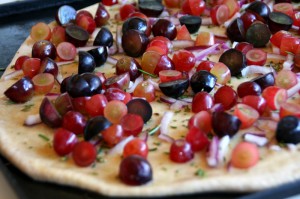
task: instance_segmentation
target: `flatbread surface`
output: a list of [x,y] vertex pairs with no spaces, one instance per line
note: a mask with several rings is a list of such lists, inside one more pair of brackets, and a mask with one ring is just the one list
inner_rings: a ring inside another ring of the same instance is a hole
[[[222,166],[218,168],[209,168],[205,160],[205,152],[196,153],[194,159],[187,163],[181,164],[173,163],[168,156],[170,144],[157,138],[157,133],[148,139],[149,148],[155,150],[149,152],[148,159],[153,169],[153,181],[145,185],[139,186],[127,186],[118,179],[118,173],[121,155],[108,155],[104,152],[97,155],[102,159],[91,166],[83,168],[76,166],[71,157],[62,158],[57,155],[51,146],[54,129],[50,129],[45,124],[40,124],[29,127],[23,125],[27,115],[38,114],[40,104],[43,96],[35,95],[33,99],[23,104],[13,104],[2,93],[17,80],[1,80],[0,84],[0,153],[23,172],[36,180],[51,182],[80,188],[111,196],[161,196],[191,193],[200,193],[213,191],[246,192],[257,191],[300,179],[300,154],[298,150],[292,151],[284,149],[277,151],[262,149],[261,159],[257,165],[247,170],[241,170]],[[186,125],[192,113],[182,111],[175,114],[169,127],[170,135],[175,138],[184,137],[187,131]],[[165,111],[169,110],[169,105],[153,101],[152,106],[154,115],[143,129],[150,129],[157,125]],[[30,55],[33,42],[29,36],[17,52],[10,65],[14,64],[15,60],[21,55]],[[61,67],[61,73],[65,75],[72,74],[76,69],[76,63]],[[107,64],[98,70],[108,73],[113,73],[112,65]],[[94,5],[85,9],[94,13],[98,5]],[[206,172],[203,177],[194,174],[200,169]],[[234,138],[237,142],[245,131],[240,131]],[[13,70],[8,67],[4,75],[9,73]],[[235,142],[231,142],[230,148],[234,148]],[[54,91],[58,91],[57,86]]]

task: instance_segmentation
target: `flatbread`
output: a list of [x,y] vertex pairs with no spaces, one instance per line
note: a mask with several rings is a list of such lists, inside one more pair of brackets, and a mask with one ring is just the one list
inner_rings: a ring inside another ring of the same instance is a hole
[[[205,152],[195,153],[195,158],[188,163],[180,164],[172,162],[167,155],[171,143],[161,141],[158,137],[158,132],[153,136],[149,136],[148,143],[150,149],[158,149],[149,152],[148,159],[153,169],[153,181],[145,185],[139,186],[127,186],[118,179],[118,171],[122,156],[116,155],[112,156],[101,153],[102,162],[97,162],[91,166],[83,168],[76,166],[71,158],[60,158],[54,151],[51,145],[54,130],[41,123],[30,127],[22,125],[28,115],[37,114],[43,96],[35,95],[33,99],[23,104],[12,104],[3,94],[6,89],[13,84],[16,80],[8,80],[4,81],[2,76],[0,86],[0,153],[18,168],[29,176],[36,180],[49,182],[76,187],[96,192],[100,194],[112,196],[160,196],[217,191],[240,192],[249,192],[261,190],[300,179],[300,153],[297,149],[292,151],[283,148],[278,151],[267,149],[261,149],[261,159],[257,165],[247,170],[241,170],[224,166],[217,168],[208,168],[205,158]],[[169,127],[170,136],[174,138],[181,138],[186,135],[188,119],[193,115],[189,112],[181,111],[175,114]],[[169,110],[169,105],[155,101],[151,103],[154,113],[151,119],[143,129],[151,129],[157,125],[165,111]],[[32,39],[28,37],[17,52],[10,65],[14,64],[16,59],[21,55],[31,55]],[[61,67],[60,72],[67,76],[76,70],[76,63]],[[236,135],[230,145],[231,150],[246,130],[242,130]],[[111,65],[106,65],[96,70],[112,74],[113,69]],[[97,4],[87,8],[91,13],[95,13]],[[204,176],[194,175],[200,169],[206,172]],[[115,6],[109,8],[111,13],[119,9]],[[3,76],[14,70],[8,67]],[[271,138],[274,132],[267,132]],[[108,27],[112,29],[113,27],[111,23]],[[58,92],[58,86],[53,90]],[[299,95],[296,99],[299,104]],[[44,140],[46,136],[50,141]]]

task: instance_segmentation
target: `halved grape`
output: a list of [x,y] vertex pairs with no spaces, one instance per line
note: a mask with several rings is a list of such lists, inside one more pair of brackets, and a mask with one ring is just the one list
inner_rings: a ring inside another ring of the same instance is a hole
[[66,25],[73,22],[75,20],[76,16],[76,10],[72,7],[68,5],[64,5],[62,6],[58,9],[55,17],[56,21],[59,25]]
[[253,44],[254,47],[264,47],[269,41],[270,40],[271,34],[269,27],[265,24],[261,23],[253,23],[248,29],[246,33],[246,41],[252,44]]
[[28,101],[33,97],[34,93],[34,85],[32,81],[29,77],[23,77],[23,78],[19,80],[7,89],[4,93],[4,95],[10,99],[12,101],[18,103],[23,103]]
[[235,18],[237,19],[233,20],[227,28],[226,32],[228,37],[232,42],[234,41],[241,42],[245,40],[245,31],[244,27],[243,22],[240,18]]
[[138,17],[130,17],[124,22],[122,28],[122,32],[123,34],[129,30],[131,29],[139,31],[145,34],[146,35],[150,35],[151,31],[150,27],[148,25],[146,20],[142,18]]
[[132,30],[129,30],[122,35],[122,46],[126,54],[132,57],[138,57],[142,55],[145,51],[149,42],[149,41],[148,37],[144,34],[138,31],[134,30],[130,29]]
[[271,12],[269,15],[268,25],[270,30],[273,34],[281,30],[285,30],[287,31],[291,28],[293,23],[293,19],[291,17],[284,13],[278,12]]
[[192,34],[197,32],[198,31],[200,27],[202,22],[202,18],[199,16],[186,15],[179,18],[179,20],[181,25],[185,25],[189,32],[190,33]]
[[256,16],[260,16],[264,18],[266,20],[267,20],[270,13],[270,9],[268,5],[266,3],[259,1],[255,1],[251,3],[250,4],[246,9],[246,11],[251,11],[249,12],[255,13]]
[[268,87],[271,86],[273,86],[275,84],[275,80],[274,75],[271,71],[270,73],[268,73],[264,75],[259,76],[251,80],[252,81],[257,83],[261,88],[261,90],[263,90]]
[[55,60],[57,54],[56,53],[56,47],[49,41],[45,40],[42,40],[35,42],[32,48],[32,58],[38,58],[42,60],[43,59],[46,57],[48,57],[54,60]]
[[232,76],[236,76],[240,74],[242,69],[245,67],[246,67],[246,60],[245,56],[241,51],[234,49],[229,49],[222,54],[219,60],[219,62],[221,62],[225,64],[229,69],[231,73]]
[[96,67],[98,67],[102,65],[106,62],[108,55],[107,49],[106,46],[100,46],[100,47],[93,49],[89,50],[88,53],[92,55],[96,63]]
[[158,17],[163,11],[164,7],[161,3],[161,2],[154,0],[148,0],[146,1],[139,1],[139,10],[144,14],[149,17]]
[[85,46],[89,38],[89,33],[84,29],[76,25],[69,25],[71,26],[67,26],[65,30],[66,30],[66,40],[71,43],[75,45],[77,47]]
[[88,120],[84,129],[84,140],[88,141],[89,140],[90,140],[95,136],[97,135],[102,131],[106,129],[112,125],[110,121],[108,120],[103,116],[98,116],[91,118]]
[[110,17],[110,14],[109,13],[103,5],[102,3],[99,3],[97,8],[94,20],[95,20],[97,27],[101,27],[106,24],[107,24]]
[[40,70],[39,72],[42,73],[49,73],[53,75],[55,78],[58,74],[58,67],[55,61],[48,57],[47,57],[43,59],[41,63]]
[[237,117],[226,112],[214,112],[212,115],[212,126],[214,131],[217,135],[218,137],[222,137],[226,135],[232,136],[236,134],[238,131],[241,125],[241,121]]
[[60,115],[64,115],[65,114],[69,111],[73,110],[73,107],[72,100],[69,94],[65,92],[65,93],[60,94],[55,100],[54,103],[55,106],[57,111],[58,111]]
[[54,85],[54,82],[55,80],[53,75],[49,73],[40,73],[36,75],[32,78],[32,80],[34,84],[34,89],[36,94],[45,94],[51,91]]
[[111,32],[108,28],[104,27],[103,26],[97,34],[94,41],[93,45],[96,46],[106,46],[111,47],[113,44],[113,36]]
[[79,57],[78,70],[78,74],[80,74],[88,72],[93,72],[95,70],[96,64],[96,63],[93,56],[87,52],[83,51],[79,51],[78,55]]
[[116,75],[106,79],[105,83],[104,84],[106,88],[118,88],[123,90],[127,89],[129,85],[130,79],[129,73],[124,73],[120,75]]
[[152,108],[149,102],[143,99],[139,98],[135,99],[130,100],[127,104],[126,103],[128,109],[128,113],[131,113],[139,115],[143,118],[144,123],[145,123],[150,120],[150,119],[152,116]]
[[279,121],[279,122],[276,129],[276,138],[278,142],[289,143],[298,144],[300,141],[300,119],[295,116],[287,116],[283,118]]
[[202,91],[211,92],[212,90],[215,86],[217,79],[214,75],[209,72],[204,70],[200,70],[193,74],[193,75],[190,80],[190,84],[192,89],[194,92],[195,93]]
[[141,73],[141,72],[138,70],[142,68],[141,67],[139,63],[133,58],[128,56],[124,56],[119,59],[118,60],[116,64],[116,74],[119,75],[128,72],[130,76],[130,80],[133,81],[142,74]]
[[179,79],[181,80],[177,80],[161,83],[160,82],[159,87],[163,94],[170,97],[177,98],[183,95],[184,93],[187,89],[189,85],[189,80],[187,79]]
[[166,37],[171,40],[173,40],[175,39],[177,35],[177,31],[176,27],[173,23],[166,19],[158,19],[154,25],[153,24],[152,31],[154,36],[162,36]]
[[45,97],[42,102],[40,106],[39,112],[40,116],[41,119],[43,123],[52,128],[56,128],[61,126],[62,122],[62,117],[57,110],[52,102],[46,97]]

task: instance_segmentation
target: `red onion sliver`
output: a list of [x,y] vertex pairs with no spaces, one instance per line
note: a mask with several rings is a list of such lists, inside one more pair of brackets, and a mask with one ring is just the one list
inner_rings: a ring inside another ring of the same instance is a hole
[[150,77],[147,81],[154,86],[155,90],[160,90],[159,85],[156,81],[151,78]]
[[83,46],[85,47],[80,47],[76,48],[77,53],[80,51],[87,51],[101,47],[102,46]]
[[270,150],[275,151],[281,151],[281,147],[278,145],[271,145],[269,148]]
[[173,48],[177,49],[181,49],[194,46],[195,42],[192,40],[173,40],[172,42]]
[[220,44],[215,44],[199,52],[197,51],[193,51],[194,54],[196,58],[196,60],[201,60],[208,55],[214,53],[217,48]]
[[161,120],[160,133],[161,134],[169,135],[168,134],[168,126],[171,121],[173,116],[174,116],[174,112],[170,111],[166,111],[163,116]]
[[219,138],[217,136],[213,136],[213,137],[209,146],[209,150],[207,155],[208,155],[206,159],[209,166],[212,167],[216,167],[218,164],[218,154]]
[[148,138],[148,132],[146,131],[142,131],[144,132],[141,132],[138,136],[140,139],[146,142],[147,142]]
[[258,135],[260,136],[253,134],[249,133],[245,133],[247,134],[244,134],[244,140],[255,144],[259,146],[264,146],[268,143],[268,139],[267,138],[262,136],[263,135]]
[[35,125],[40,123],[42,122],[39,114],[35,114],[33,115],[28,115],[24,122],[24,125],[29,126]]
[[220,164],[225,163],[226,159],[225,158],[228,151],[230,142],[230,138],[229,135],[227,135],[223,137],[219,140],[218,149],[217,157],[219,165]]
[[183,101],[177,100],[176,101],[176,102],[171,105],[170,108],[171,110],[176,111],[181,110],[183,107],[188,105],[188,103]]
[[243,69],[242,69],[241,73],[243,77],[245,77],[255,74],[266,74],[270,72],[273,72],[272,68],[270,68],[262,66],[252,65],[250,65],[248,66]]
[[60,66],[70,64],[75,63],[75,61],[63,61],[61,62],[56,62],[58,66]]
[[158,134],[158,138],[162,140],[167,142],[172,143],[174,142],[174,138],[173,138],[168,135],[164,134],[160,134],[159,136]]
[[134,136],[132,135],[126,138],[121,141],[111,149],[109,150],[108,155],[121,155],[123,152],[123,150],[126,144],[133,139],[134,139]]
[[122,26],[117,26],[116,37],[117,46],[118,50],[119,53],[123,53],[124,51],[122,47]]
[[164,95],[161,95],[160,98],[161,101],[166,103],[171,104],[175,103],[177,100],[174,98],[169,97]]
[[118,48],[116,43],[114,42],[112,46],[108,48],[108,53],[109,55],[113,55],[117,53],[118,52]]
[[108,63],[112,65],[116,65],[118,60],[115,58],[111,56],[108,56],[106,62],[107,63]]
[[300,89],[300,82],[298,77],[298,83],[294,86],[288,89],[287,92],[288,98],[289,98],[296,94]]
[[143,76],[141,75],[136,79],[135,80],[132,86],[129,87],[129,90],[128,88],[126,92],[130,93],[134,93],[133,92],[138,84],[143,81]]
[[23,70],[18,70],[14,71],[8,74],[3,77],[3,80],[9,80],[19,76],[24,75],[23,72]]

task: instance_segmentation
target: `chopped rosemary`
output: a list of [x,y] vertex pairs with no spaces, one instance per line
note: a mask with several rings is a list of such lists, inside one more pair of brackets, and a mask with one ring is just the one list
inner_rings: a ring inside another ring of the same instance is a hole
[[196,176],[203,177],[205,176],[205,171],[201,169],[198,169],[195,173]]
[[38,136],[47,142],[51,140],[46,136],[42,134],[39,134]]
[[154,142],[153,144],[157,146],[160,146],[161,144],[161,142]]
[[141,72],[142,72],[142,73],[154,78],[157,78],[158,76],[145,71],[141,69],[137,69]]
[[177,129],[177,126],[170,126],[170,128],[175,129]]
[[21,111],[26,112],[30,110],[34,105],[35,104],[28,104],[23,106],[25,107],[22,109],[21,110]]
[[157,151],[157,147],[149,149],[150,153],[151,152]]
[[157,125],[157,126],[151,129],[148,133],[149,135],[153,135],[159,130],[160,126],[161,125]]

